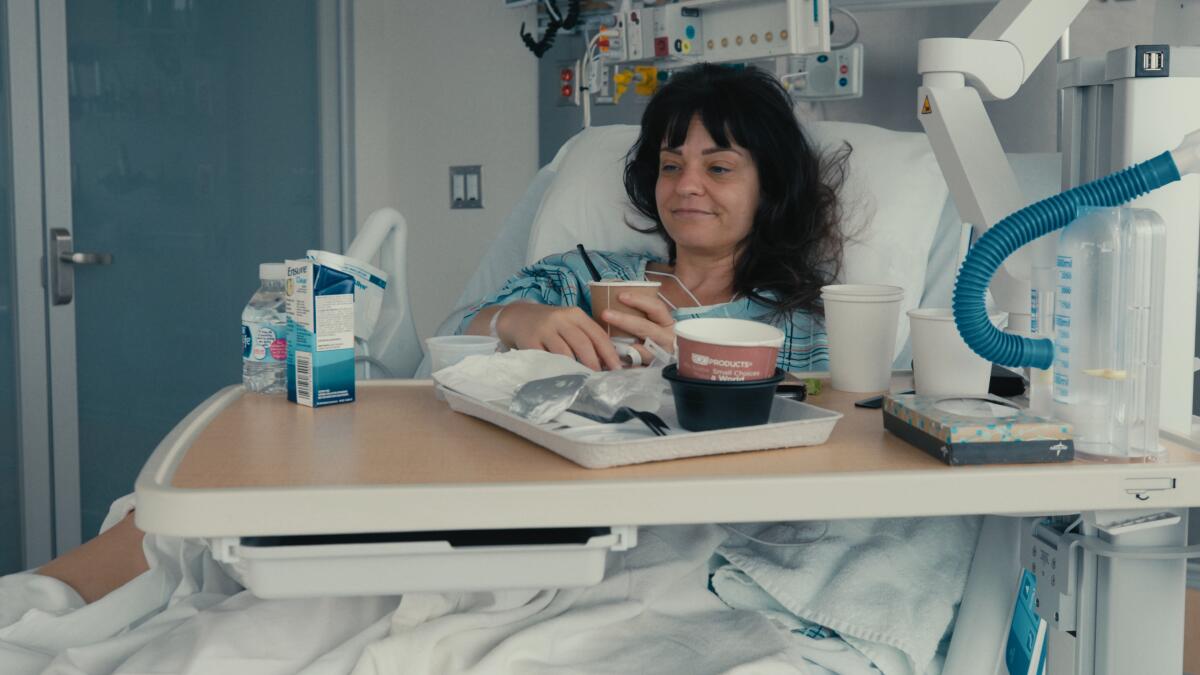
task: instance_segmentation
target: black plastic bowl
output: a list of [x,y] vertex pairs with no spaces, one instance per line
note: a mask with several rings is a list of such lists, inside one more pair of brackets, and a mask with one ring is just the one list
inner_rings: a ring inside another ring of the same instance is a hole
[[776,369],[774,377],[749,381],[720,381],[700,380],[679,376],[676,365],[672,364],[663,369],[662,376],[670,381],[679,422],[685,430],[702,431],[765,424],[769,419],[776,388],[785,377],[784,371]]

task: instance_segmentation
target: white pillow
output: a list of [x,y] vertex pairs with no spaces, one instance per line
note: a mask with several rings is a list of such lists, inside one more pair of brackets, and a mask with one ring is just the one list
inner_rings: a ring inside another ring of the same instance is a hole
[[[853,237],[846,246],[842,278],[848,283],[887,283],[905,288],[895,354],[899,353],[908,336],[907,310],[917,307],[922,295],[928,256],[948,191],[924,133],[892,131],[868,125],[838,122],[818,122],[805,125],[812,141],[828,151],[848,141],[852,147],[843,194],[844,231]],[[654,223],[636,212],[628,201],[623,184],[624,158],[639,134],[637,125],[612,125],[582,130],[556,157],[559,172],[547,190],[531,229],[526,261],[532,263],[548,255],[573,249],[578,242],[597,250],[654,252],[665,257],[666,245],[658,236],[641,234],[626,226],[626,221],[646,229]]]
[[638,125],[610,125],[585,129],[567,142],[570,146],[556,156],[558,173],[546,192],[530,231],[526,262],[531,263],[550,255],[574,249],[580,243],[596,250],[650,252],[666,257],[667,244],[657,235],[641,234],[628,227],[626,221],[642,229],[651,228],[655,223],[637,212],[629,201],[624,188],[623,179],[626,155],[639,135]]

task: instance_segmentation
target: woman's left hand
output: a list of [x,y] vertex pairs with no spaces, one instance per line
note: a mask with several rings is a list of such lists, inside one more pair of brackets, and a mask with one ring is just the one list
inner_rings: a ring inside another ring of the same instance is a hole
[[[675,321],[668,306],[661,298],[629,293],[620,293],[617,298],[621,303],[646,314],[647,318],[619,312],[610,309],[605,310],[601,318],[613,326],[634,335],[642,341],[649,339],[665,350],[673,351],[675,339],[674,326]],[[642,354],[643,363],[650,363],[654,356],[639,341],[632,346]]]

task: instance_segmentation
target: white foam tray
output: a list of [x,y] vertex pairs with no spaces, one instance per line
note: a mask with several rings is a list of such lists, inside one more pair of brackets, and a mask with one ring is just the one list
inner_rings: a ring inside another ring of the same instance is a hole
[[584,467],[593,469],[708,455],[790,447],[820,445],[826,441],[842,414],[781,396],[775,397],[769,421],[765,424],[702,432],[686,431],[679,425],[672,399],[665,401],[657,414],[672,428],[668,436],[656,437],[637,419],[620,424],[600,424],[567,412],[546,424],[535,424],[508,411],[507,401],[485,402],[439,386],[439,390],[453,410],[484,420],[519,435]]

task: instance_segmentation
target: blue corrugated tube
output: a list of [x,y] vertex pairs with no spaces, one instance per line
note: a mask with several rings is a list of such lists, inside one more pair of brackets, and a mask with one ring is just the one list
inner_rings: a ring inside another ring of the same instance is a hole
[[1067,225],[1076,218],[1080,207],[1117,207],[1158,188],[1180,179],[1180,172],[1169,151],[1152,159],[1030,205],[1010,215],[991,228],[971,247],[959,272],[954,289],[952,306],[957,328],[967,345],[976,353],[989,361],[1003,366],[1049,368],[1053,360],[1053,342],[1044,338],[1033,339],[1004,333],[993,326],[988,317],[985,305],[985,293],[993,276],[1005,259],[1023,245]]

